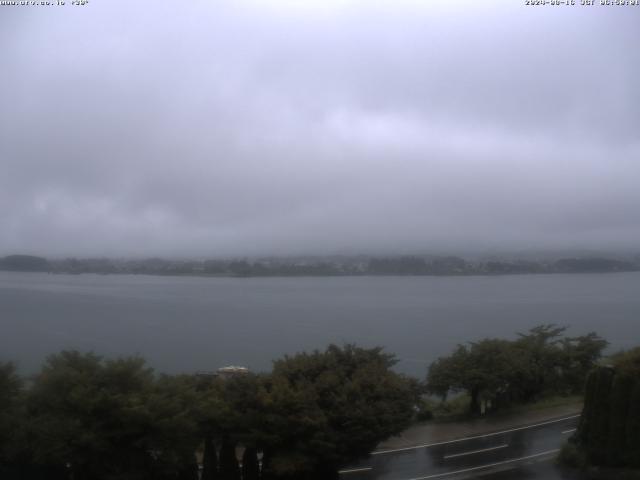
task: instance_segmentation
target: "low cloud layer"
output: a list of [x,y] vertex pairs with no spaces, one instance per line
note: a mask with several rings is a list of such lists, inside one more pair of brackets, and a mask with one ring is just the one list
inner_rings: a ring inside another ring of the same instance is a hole
[[185,2],[93,0],[85,7],[0,6],[0,68],[4,81],[0,96],[0,253],[29,252],[51,255],[159,255],[202,256],[318,253],[459,251],[464,250],[566,248],[635,249],[640,241],[640,49],[640,7],[525,7],[524,2],[312,1],[207,1]]

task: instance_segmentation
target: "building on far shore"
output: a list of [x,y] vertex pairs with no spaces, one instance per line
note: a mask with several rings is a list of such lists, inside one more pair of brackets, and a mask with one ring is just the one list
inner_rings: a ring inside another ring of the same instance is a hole
[[231,365],[218,368],[216,371],[200,371],[196,372],[196,377],[207,378],[217,378],[226,379],[234,377],[239,376],[245,375],[249,373],[249,368],[240,366],[235,366]]
[[218,376],[224,379],[248,374],[250,370],[246,367],[238,366],[227,366],[219,368],[216,372]]

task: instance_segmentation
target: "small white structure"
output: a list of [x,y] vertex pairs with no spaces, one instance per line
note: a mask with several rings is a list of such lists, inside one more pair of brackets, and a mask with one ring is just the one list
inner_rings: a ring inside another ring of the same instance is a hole
[[245,367],[239,366],[227,366],[218,368],[216,373],[222,378],[229,378],[235,376],[241,375],[245,375],[249,373],[249,369]]

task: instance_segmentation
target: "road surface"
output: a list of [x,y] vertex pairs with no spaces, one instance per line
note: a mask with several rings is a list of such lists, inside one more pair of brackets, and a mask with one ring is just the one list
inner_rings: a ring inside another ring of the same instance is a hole
[[342,480],[457,480],[481,475],[485,478],[505,480],[526,478],[531,479],[537,478],[546,480],[565,478],[553,465],[551,461],[556,455],[561,446],[574,431],[578,423],[579,415],[573,415],[566,417],[545,421],[530,425],[453,440],[397,449],[376,451],[363,461],[347,466],[340,472]]

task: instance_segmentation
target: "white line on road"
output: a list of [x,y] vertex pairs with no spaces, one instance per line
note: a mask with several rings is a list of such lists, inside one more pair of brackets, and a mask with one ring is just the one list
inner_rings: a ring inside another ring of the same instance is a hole
[[566,434],[571,433],[577,430],[578,429],[575,428],[567,430],[561,432],[561,434]]
[[372,467],[364,467],[362,468],[351,469],[345,470],[341,470],[337,473],[341,474],[345,474],[361,472],[368,471],[372,470]]
[[464,473],[493,467],[526,460],[551,454],[556,453],[560,450],[559,449],[555,449],[536,454],[523,457],[515,459],[507,460],[490,464],[459,470],[451,472],[447,472],[409,479],[410,480],[425,480],[429,479],[442,477]]
[[580,413],[572,416],[531,425],[491,433],[478,435],[457,439],[446,441],[401,448],[371,452],[370,455],[379,455],[425,448],[460,442],[470,440],[489,437],[537,427],[560,422],[580,417]]
[[506,448],[510,445],[507,444],[497,446],[483,449],[481,449],[467,452],[448,455],[447,455],[442,458],[446,459],[455,458],[468,455],[476,454],[499,449]]

